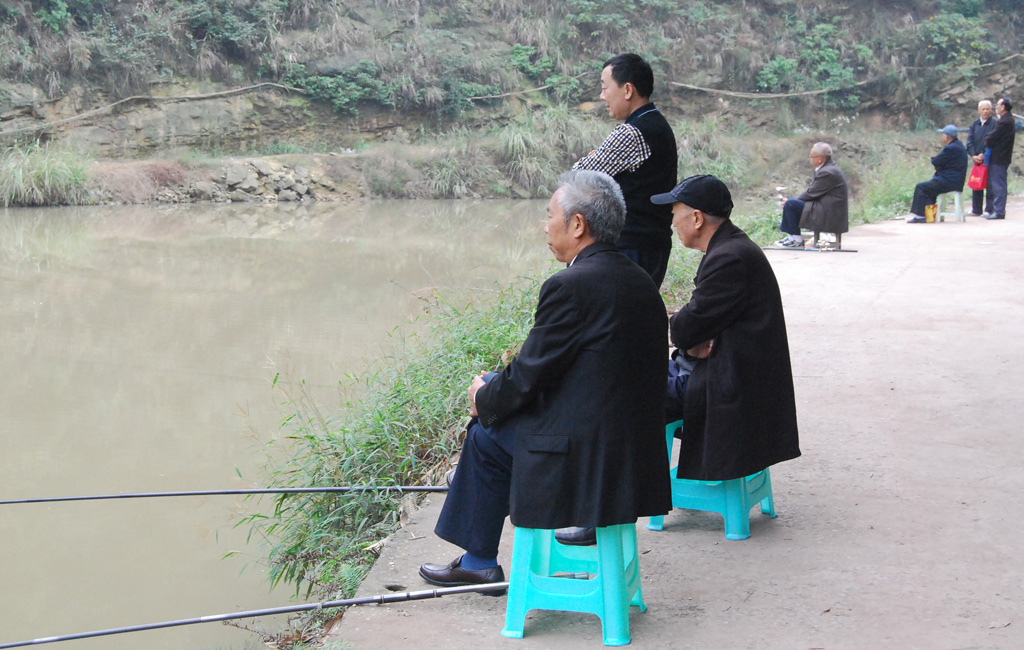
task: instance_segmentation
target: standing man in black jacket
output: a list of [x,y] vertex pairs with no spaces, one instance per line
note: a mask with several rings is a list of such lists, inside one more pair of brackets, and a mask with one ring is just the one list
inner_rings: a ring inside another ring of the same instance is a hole
[[[971,156],[975,165],[980,165],[984,164],[985,138],[994,128],[997,121],[992,117],[993,110],[991,101],[983,100],[978,103],[979,118],[970,125],[966,142],[966,149],[969,156]],[[972,216],[987,216],[993,212],[991,191],[986,195],[985,189],[972,191]]]
[[637,54],[620,54],[605,62],[601,74],[601,96],[611,117],[625,122],[614,129],[598,148],[576,162],[572,168],[601,171],[612,176],[621,187],[627,206],[626,224],[616,244],[625,255],[644,269],[659,288],[664,278],[671,249],[671,212],[668,206],[652,205],[649,199],[652,195],[669,191],[676,184],[678,154],[673,132],[667,121],[650,99],[654,87],[652,67]]
[[1007,194],[1007,170],[1012,158],[1012,153],[1015,137],[1015,126],[1012,112],[1012,102],[1006,97],[997,100],[996,111],[999,117],[994,128],[985,139],[985,146],[991,149],[989,165],[987,190],[992,197],[993,213],[985,217],[989,219],[1005,219]]

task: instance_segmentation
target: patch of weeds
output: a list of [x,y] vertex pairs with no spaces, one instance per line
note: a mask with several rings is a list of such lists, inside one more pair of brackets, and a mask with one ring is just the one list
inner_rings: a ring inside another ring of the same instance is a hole
[[0,153],[0,201],[5,206],[28,206],[73,205],[83,203],[87,196],[85,188],[88,177],[87,161],[77,154],[70,151],[35,142],[27,145],[15,145]]

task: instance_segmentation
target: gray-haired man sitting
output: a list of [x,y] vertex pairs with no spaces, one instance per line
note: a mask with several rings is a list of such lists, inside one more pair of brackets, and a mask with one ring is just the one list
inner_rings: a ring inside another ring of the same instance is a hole
[[815,174],[810,186],[796,198],[789,198],[783,205],[782,219],[779,229],[788,235],[775,245],[790,248],[805,248],[805,243],[800,229],[812,230],[815,234],[812,244],[816,247],[818,232],[836,233],[838,243],[841,234],[849,231],[848,205],[848,187],[846,178],[839,166],[832,160],[832,148],[828,143],[818,142],[813,145],[810,152],[810,160],[815,169]]
[[434,533],[466,551],[448,564],[423,564],[418,573],[428,582],[445,587],[503,581],[504,574],[496,559],[505,516],[521,528],[553,529],[572,526],[601,527],[635,522],[638,517],[665,513],[672,507],[667,472],[653,472],[651,467],[668,467],[663,423],[667,316],[653,280],[614,245],[625,222],[625,203],[617,183],[603,172],[579,170],[563,174],[547,208],[548,246],[557,260],[568,264],[542,285],[534,325],[517,356],[490,381],[475,376],[468,389],[473,420]]

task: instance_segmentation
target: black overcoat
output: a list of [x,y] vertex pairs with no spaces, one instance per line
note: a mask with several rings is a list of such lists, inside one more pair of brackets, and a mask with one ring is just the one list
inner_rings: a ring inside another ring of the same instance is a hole
[[667,367],[666,310],[654,283],[645,272],[608,243],[595,243],[580,252],[572,265],[547,279],[541,289],[534,324],[517,357],[497,376],[476,393],[476,405],[484,426],[499,425],[514,436],[510,512],[513,525],[545,529],[573,526],[604,526],[634,522],[639,517],[667,513],[671,506],[667,466],[663,414]]
[[670,319],[671,343],[683,351],[707,340],[715,340],[709,357],[696,363],[685,390],[684,414],[678,477],[687,479],[725,480],[747,476],[775,463],[800,456],[792,372],[781,298],[777,280],[762,250],[730,221],[725,221],[712,237],[698,270],[691,300]]

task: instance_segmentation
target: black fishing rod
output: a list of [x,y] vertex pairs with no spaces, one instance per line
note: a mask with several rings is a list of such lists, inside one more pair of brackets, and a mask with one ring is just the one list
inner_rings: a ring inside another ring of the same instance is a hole
[[308,604],[208,616],[149,624],[117,628],[59,636],[53,636],[11,643],[0,644],[0,650],[57,642],[188,625],[271,615],[295,613],[314,610],[375,603],[379,604],[436,598],[453,594],[507,590],[509,582],[499,582],[401,593],[387,594]]
[[445,486],[346,486],[342,487],[315,487],[244,489],[168,492],[134,493],[82,496],[38,498],[33,499],[5,500],[0,501],[0,505],[98,500],[168,497],[225,495],[276,494],[329,493],[372,492],[394,491],[407,492],[446,492],[449,488]]

